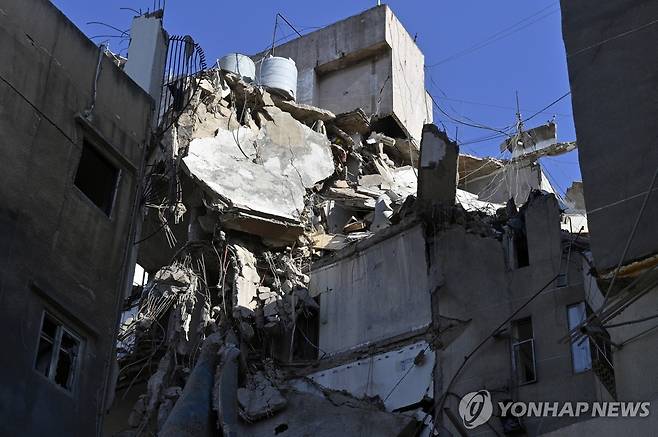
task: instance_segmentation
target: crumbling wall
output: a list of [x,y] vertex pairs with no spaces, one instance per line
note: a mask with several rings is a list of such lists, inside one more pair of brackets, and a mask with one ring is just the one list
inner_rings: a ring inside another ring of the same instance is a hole
[[[397,232],[392,226],[411,214],[416,185],[415,170],[396,155],[390,156],[397,140],[375,131],[362,109],[338,116],[326,110],[286,101],[231,74],[212,69],[195,79],[197,92],[166,136],[146,181],[152,188],[146,207],[155,216],[170,249],[143,264],[154,266],[165,257],[170,257],[128,301],[133,316],[123,325],[117,398],[119,402],[145,379],[147,390],[136,400],[123,435],[181,429],[189,418],[191,428],[204,427],[208,415],[216,421],[216,428],[229,435],[253,422],[281,412],[286,405],[287,382],[279,367],[316,359],[327,354],[320,345],[319,300],[310,287],[310,263],[334,252],[388,230],[390,235]],[[189,390],[209,390],[205,368],[209,364],[201,348],[217,335],[220,360],[215,366],[213,412],[191,415],[192,405],[201,394],[190,395]],[[415,268],[423,268],[424,258],[417,258],[418,264],[401,266],[408,284]],[[401,420],[405,426],[415,420],[390,415],[391,420]],[[401,258],[411,251],[411,246],[400,246]],[[364,418],[353,427],[372,426]],[[149,248],[151,235],[138,243]],[[396,332],[405,331],[402,322]]]
[[320,339],[319,348],[330,354],[409,332],[427,325],[431,322],[430,301],[430,287],[428,283],[423,231],[420,224],[393,235],[388,239],[371,247],[364,248],[352,256],[312,270],[310,288],[313,294],[320,296]]
[[[524,267],[508,267],[504,247],[500,241],[465,232],[462,227],[453,227],[435,235],[431,240],[431,276],[437,285],[434,317],[442,347],[436,357],[441,366],[435,374],[435,402],[440,402],[445,395],[445,406],[456,414],[459,398],[469,392],[487,388],[496,402],[505,400],[530,401],[607,400],[611,398],[592,372],[576,373],[572,371],[570,344],[560,340],[568,333],[567,306],[586,299],[586,290],[581,282],[582,268],[575,249],[561,243],[558,205],[553,195],[535,195],[522,209],[527,230],[530,264]],[[532,317],[537,383],[519,385],[513,372],[511,354],[512,333],[509,323],[494,333],[496,327],[517,311],[514,320]],[[537,430],[548,431],[567,425],[571,419],[524,419],[525,429],[531,434]],[[555,279],[559,272],[568,272],[569,281],[560,285]],[[465,357],[470,357],[451,386],[452,378],[464,362]],[[481,341],[486,342],[473,356],[468,356]],[[450,422],[444,418],[441,426],[452,429]],[[543,293],[531,299],[544,286]],[[500,432],[498,423],[490,422]],[[572,262],[565,262],[569,253]],[[456,395],[445,394],[447,390]]]

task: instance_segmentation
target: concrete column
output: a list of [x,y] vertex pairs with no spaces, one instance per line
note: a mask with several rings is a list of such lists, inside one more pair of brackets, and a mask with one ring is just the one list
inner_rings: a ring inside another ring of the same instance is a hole
[[162,25],[162,18],[160,14],[138,16],[133,19],[130,34],[131,39],[128,54],[128,59],[125,65],[124,70],[134,81],[153,97],[157,109],[160,99],[162,83],[166,61],[168,42],[168,37]]
[[435,204],[441,204],[451,206],[455,203],[457,180],[457,163],[459,152],[458,145],[447,137],[446,133],[439,130],[435,124],[427,124],[423,127],[418,175],[418,199],[421,205],[428,206]]

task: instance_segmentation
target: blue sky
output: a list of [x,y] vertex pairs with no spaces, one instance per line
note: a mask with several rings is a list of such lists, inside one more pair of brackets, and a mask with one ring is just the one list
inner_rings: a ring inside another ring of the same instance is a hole
[[[412,35],[417,35],[417,43],[425,55],[427,87],[443,109],[454,118],[498,129],[515,122],[516,95],[518,91],[522,116],[528,117],[569,91],[569,87],[558,0],[507,0],[503,1],[479,0],[393,0],[386,2]],[[281,13],[303,34],[355,14],[376,5],[372,0],[334,0],[330,2],[316,2],[296,0],[274,0],[245,2],[210,0],[169,0],[166,5],[165,26],[170,34],[191,35],[203,48],[210,62],[228,52],[258,53],[271,44],[276,12]],[[120,33],[103,25],[86,23],[97,21],[127,31],[134,13],[121,7],[145,11],[153,8],[153,0],[52,0],[87,36],[108,35],[116,36]],[[460,151],[481,156],[498,156],[500,139],[480,141],[496,133],[492,131],[464,126],[435,111],[435,123],[444,125],[451,137],[457,137],[463,144]],[[556,189],[562,193],[575,180],[581,180],[576,151],[558,157],[541,159],[543,166]],[[525,127],[532,127],[556,116],[559,141],[575,140],[570,95],[527,123]],[[127,41],[112,36],[109,40],[112,51],[126,51]],[[277,39],[291,38],[296,34],[284,24],[279,24]],[[103,36],[93,39],[98,43],[109,38]]]

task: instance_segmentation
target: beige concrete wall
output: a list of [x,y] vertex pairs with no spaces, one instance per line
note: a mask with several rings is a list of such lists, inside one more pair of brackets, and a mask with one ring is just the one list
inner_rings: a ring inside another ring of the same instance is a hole
[[408,333],[414,329],[427,325],[431,322],[430,291],[427,281],[423,231],[422,227],[418,225],[359,252],[355,255],[312,271],[310,288],[313,293],[320,293],[320,325],[319,348],[328,353],[345,351],[354,347]]
[[[423,125],[432,122],[431,104],[427,103],[424,78],[424,56],[411,37],[389,7],[378,6],[286,43],[274,49],[275,56],[290,57],[295,61],[298,69],[298,101],[329,109],[337,113],[347,112],[360,107],[368,113],[381,118],[392,115],[419,144]],[[269,53],[264,52],[253,57],[256,61]]]
[[420,144],[423,125],[433,122],[433,112],[427,109],[425,84],[424,63],[424,55],[407,31],[391,10],[387,8],[386,27],[386,38],[391,48],[392,58],[392,83],[393,113],[401,125],[405,127],[411,137]]
[[[299,102],[319,106],[318,78],[324,74],[339,70],[387,51],[385,29],[387,6],[382,6],[370,9],[360,14],[345,19],[276,47],[273,55],[294,59],[298,70],[298,88],[297,93]],[[343,107],[334,106],[337,112],[345,112],[355,109],[348,97]],[[270,52],[266,51],[252,57],[257,61]],[[344,90],[339,90],[337,94],[341,95]],[[389,111],[393,108],[389,105]]]
[[320,76],[318,80],[318,93],[317,106],[339,113],[361,108],[367,113],[372,114],[382,113],[386,114],[392,112],[392,101],[390,93],[386,92],[385,87],[391,76],[391,63],[390,52],[382,52],[339,70],[332,71]]

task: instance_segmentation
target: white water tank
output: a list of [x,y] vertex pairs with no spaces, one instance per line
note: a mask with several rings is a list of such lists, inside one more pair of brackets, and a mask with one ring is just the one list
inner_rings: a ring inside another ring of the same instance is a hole
[[255,77],[255,65],[252,59],[245,55],[237,53],[231,53],[226,55],[219,60],[219,65],[221,69],[238,75],[249,81],[253,81]]
[[287,58],[270,56],[259,61],[259,65],[258,84],[266,87],[274,92],[282,95],[287,98],[294,100],[296,99],[297,83],[297,70],[295,62],[291,59]]

